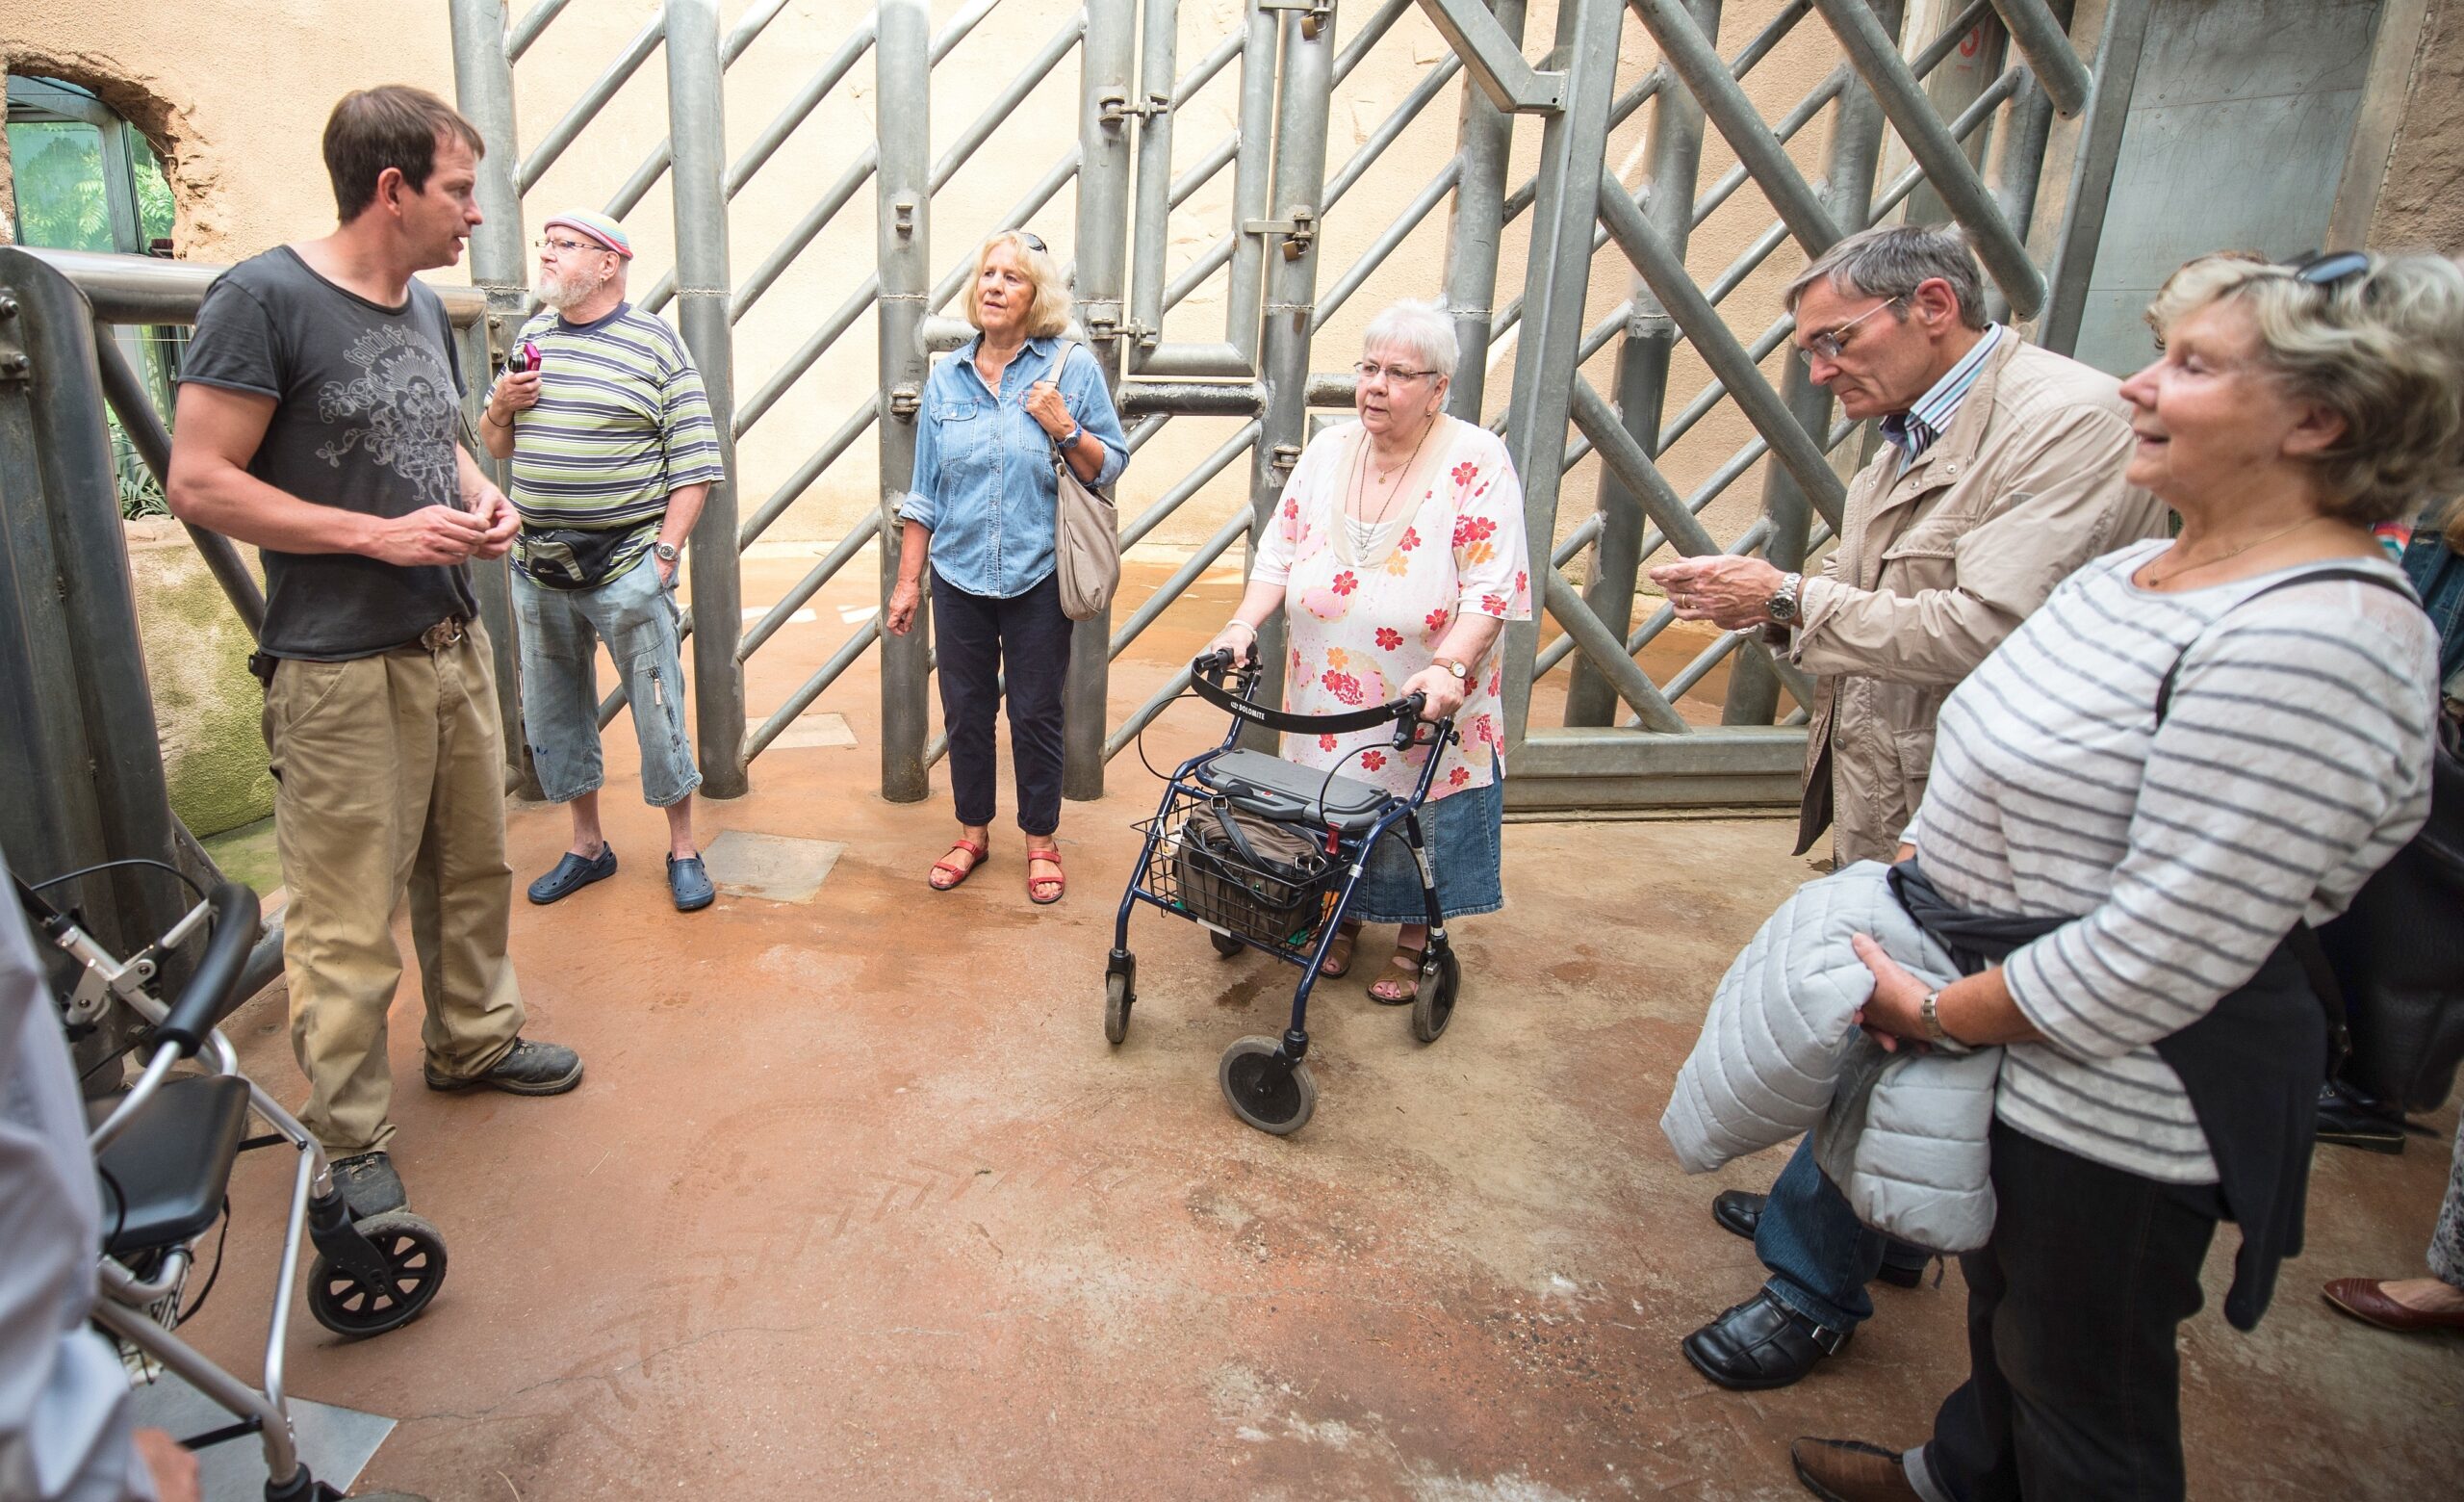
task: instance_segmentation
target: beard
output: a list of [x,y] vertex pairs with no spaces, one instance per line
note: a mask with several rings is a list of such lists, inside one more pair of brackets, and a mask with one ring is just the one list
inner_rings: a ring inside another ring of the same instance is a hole
[[541,304],[560,312],[587,300],[605,285],[606,277],[584,272],[576,272],[562,274],[543,271],[538,279],[534,294]]

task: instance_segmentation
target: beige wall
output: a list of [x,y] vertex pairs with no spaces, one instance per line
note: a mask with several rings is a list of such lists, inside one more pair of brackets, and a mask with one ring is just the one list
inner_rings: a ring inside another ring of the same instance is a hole
[[2406,9],[2422,12],[2417,37],[2408,46],[2400,35],[2379,50],[2392,64],[2380,87],[2393,98],[2381,106],[2392,116],[2385,132],[2384,172],[2376,176],[2368,232],[2369,245],[2393,249],[2427,247],[2453,254],[2464,250],[2464,111],[2457,107],[2464,98],[2464,0],[2411,0],[2410,6],[2391,3],[2390,13]]

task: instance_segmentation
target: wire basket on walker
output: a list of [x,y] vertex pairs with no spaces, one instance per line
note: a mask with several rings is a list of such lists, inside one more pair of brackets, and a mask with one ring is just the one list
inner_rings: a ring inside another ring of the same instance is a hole
[[[1134,825],[1145,838],[1118,912],[1106,977],[1105,1033],[1115,1046],[1123,1042],[1136,997],[1136,956],[1127,945],[1130,916],[1141,901],[1204,926],[1219,957],[1256,949],[1302,969],[1283,1037],[1241,1037],[1222,1054],[1218,1079],[1233,1114],[1254,1128],[1279,1135],[1295,1132],[1312,1117],[1318,1092],[1305,1063],[1307,1001],[1378,840],[1393,837],[1406,842],[1419,871],[1428,928],[1410,1017],[1414,1037],[1432,1043],[1448,1026],[1459,987],[1459,971],[1439,910],[1430,859],[1414,815],[1428,797],[1445,747],[1459,742],[1450,718],[1424,724],[1421,695],[1337,715],[1300,715],[1255,704],[1262,667],[1219,650],[1193,662],[1192,688],[1231,717],[1220,744],[1183,763],[1168,780],[1155,816]],[[1393,724],[1395,748],[1432,747],[1410,796],[1397,797],[1368,784],[1237,745],[1246,724],[1290,734],[1333,735]]]

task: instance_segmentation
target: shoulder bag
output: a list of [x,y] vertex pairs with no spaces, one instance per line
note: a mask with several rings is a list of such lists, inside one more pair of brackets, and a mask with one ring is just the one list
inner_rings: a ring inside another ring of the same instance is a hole
[[[1055,441],[1051,450],[1058,489],[1055,535],[1056,569],[1063,608],[1067,618],[1077,622],[1100,617],[1108,609],[1121,575],[1116,508],[1111,500],[1077,478]],[[1055,384],[1075,347],[1075,342],[1065,342],[1055,369]]]

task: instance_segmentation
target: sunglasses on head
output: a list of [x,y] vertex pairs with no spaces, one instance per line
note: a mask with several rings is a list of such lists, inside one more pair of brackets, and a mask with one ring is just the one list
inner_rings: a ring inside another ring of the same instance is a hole
[[1035,252],[1049,254],[1048,248],[1044,241],[1033,232],[1022,230],[1016,231],[1022,243]]
[[2323,290],[2329,290],[2356,276],[2367,274],[2370,269],[2370,258],[2360,250],[2321,253],[2315,252],[2282,263],[2296,281]]

